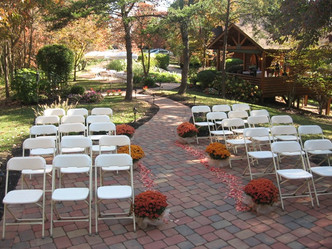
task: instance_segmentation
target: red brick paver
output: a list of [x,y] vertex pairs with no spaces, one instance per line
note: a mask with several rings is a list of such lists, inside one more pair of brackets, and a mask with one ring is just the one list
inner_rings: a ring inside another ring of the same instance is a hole
[[[170,222],[158,228],[150,227],[143,230],[139,228],[134,233],[131,221],[107,221],[99,223],[99,234],[88,235],[87,223],[57,223],[54,232],[53,238],[49,238],[48,223],[45,240],[41,238],[41,229],[37,226],[30,226],[24,225],[8,227],[5,240],[0,241],[0,248],[131,248],[149,248],[153,249],[166,248],[289,248],[332,248],[332,197],[320,197],[321,206],[312,208],[307,200],[297,199],[287,200],[285,212],[279,205],[271,215],[261,216],[249,211],[238,212],[235,208],[235,203],[233,199],[225,199],[227,192],[227,186],[219,180],[195,157],[176,145],[176,128],[181,122],[189,120],[191,113],[189,107],[165,98],[157,97],[154,102],[160,107],[160,111],[148,122],[139,128],[131,142],[143,146],[146,156],[141,162],[154,174],[155,188],[167,195],[170,211]],[[226,168],[227,173],[235,175],[243,180],[243,184],[248,183],[248,177],[243,177],[242,172],[246,165],[245,161],[234,161],[232,169]],[[145,191],[136,171],[137,176],[135,181],[136,193]],[[209,140],[200,140],[200,145],[190,144],[194,148],[203,151]],[[69,210],[80,211],[80,205],[63,207]],[[28,209],[25,213],[33,214],[36,209]],[[49,219],[49,205],[47,209]],[[47,205],[49,204],[49,195]]]

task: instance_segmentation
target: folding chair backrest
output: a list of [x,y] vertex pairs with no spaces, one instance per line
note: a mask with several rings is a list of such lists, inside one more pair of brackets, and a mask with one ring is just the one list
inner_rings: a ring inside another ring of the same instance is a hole
[[116,125],[112,122],[102,122],[98,123],[92,123],[89,127],[89,135],[93,132],[109,132],[115,135],[116,131]]
[[228,128],[237,127],[244,127],[245,124],[244,123],[243,119],[239,118],[231,118],[233,119],[228,118],[230,119],[224,119],[222,122],[222,127]]
[[201,106],[193,106],[191,109],[193,114],[194,113],[206,113],[211,112],[211,110],[209,106],[203,105],[199,105]]
[[213,106],[212,107],[212,112],[227,112],[231,111],[231,107],[228,105],[215,105]]
[[47,116],[40,116],[36,117],[35,122],[36,125],[44,125],[48,124],[59,125],[60,121],[60,120],[59,116],[55,115],[51,115]]
[[105,135],[106,136],[102,136],[99,141],[99,145],[100,147],[105,146],[117,146],[115,147],[124,146],[129,146],[129,155],[131,155],[131,148],[130,143],[131,145],[130,139],[128,136],[124,135],[117,135],[113,136]]
[[58,131],[60,135],[64,133],[77,132],[85,132],[85,126],[81,123],[69,123],[65,124],[60,124],[58,130]]
[[271,127],[271,134],[274,135],[296,135],[297,137],[297,131],[295,126],[289,125],[282,125],[278,126],[275,126]]
[[273,152],[278,154],[282,153],[287,152],[301,152],[301,146],[298,142],[294,141],[282,141],[278,142],[275,142],[271,144],[272,153]]
[[34,136],[38,137],[36,136],[53,135],[57,136],[57,127],[54,125],[35,125],[30,128],[30,137]]
[[272,116],[271,119],[271,125],[286,124],[293,124],[293,120],[291,116],[287,115],[275,115],[277,116]]
[[105,122],[110,122],[110,117],[106,115],[90,115],[86,118],[88,119],[86,120],[88,125],[92,123]]
[[249,105],[244,103],[240,103],[242,104],[233,104],[232,106],[232,110],[235,111],[250,111],[251,109]]
[[303,135],[321,135],[323,139],[323,131],[321,127],[317,125],[300,125],[298,128],[298,132],[300,136]]
[[314,140],[309,140],[305,141],[304,146],[304,150],[307,151],[324,150],[332,150],[332,142],[330,140],[326,139],[312,139]]
[[249,116],[247,120],[249,126],[251,127],[255,127],[257,125],[262,125],[267,124],[268,126],[270,122],[269,121],[268,117],[263,115],[258,115],[260,116]]
[[207,120],[210,121],[220,121],[227,118],[227,114],[224,112],[208,112],[206,115]]
[[9,160],[7,164],[7,170],[21,171],[24,170],[28,169],[31,170],[36,170],[45,169],[46,162],[45,159],[39,156],[34,156],[36,157],[14,157]]
[[112,116],[113,114],[113,110],[110,108],[93,108],[91,111],[91,115],[108,115]]
[[85,124],[85,117],[82,115],[66,115],[61,118],[61,122],[62,124],[71,123],[80,123]]
[[92,145],[92,141],[90,138],[81,136],[63,136],[60,144],[61,148],[90,148]]
[[65,110],[61,108],[51,108],[49,109],[45,109],[44,112],[44,116],[56,115],[57,116],[64,116],[65,114]]
[[126,154],[103,154],[97,156],[95,162],[95,167],[105,167],[116,166],[121,168],[122,167],[127,169],[129,165],[131,168],[133,164],[133,162],[132,158],[130,155]]
[[60,155],[57,155],[53,160],[53,167],[58,168],[78,167],[90,167],[92,166],[92,162],[91,157],[85,154],[68,154],[62,155],[64,154]]
[[30,149],[47,148],[55,148],[55,140],[51,138],[45,137],[39,137],[35,138],[28,138],[24,140],[23,145],[23,150],[26,149]]
[[245,128],[243,133],[244,137],[250,138],[253,137],[264,137],[269,136],[269,129],[267,128],[261,127],[257,127],[259,128]]
[[67,114],[68,116],[75,115],[81,115],[86,117],[87,115],[88,117],[88,110],[84,108],[72,108],[74,109],[69,109],[67,110]]
[[237,110],[239,111],[232,111],[228,112],[228,116],[230,119],[233,118],[246,118],[244,119],[248,118],[248,112],[241,110]]
[[260,109],[258,110],[254,110],[250,111],[250,116],[265,116],[270,117],[270,115],[268,111],[264,109]]

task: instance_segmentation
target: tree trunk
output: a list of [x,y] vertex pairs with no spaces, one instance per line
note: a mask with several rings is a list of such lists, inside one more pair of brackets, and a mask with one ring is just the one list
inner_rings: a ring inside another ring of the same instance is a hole
[[132,44],[130,30],[130,25],[126,17],[124,17],[122,18],[125,31],[125,40],[127,56],[127,86],[125,100],[130,101],[132,100],[133,83],[133,79],[132,60]]
[[148,74],[148,73],[147,69],[145,65],[145,58],[144,53],[142,45],[140,49],[141,50],[142,62],[143,71],[145,78]]
[[228,30],[229,20],[229,16],[231,0],[227,0],[227,7],[226,18],[224,36],[223,46],[222,69],[222,97],[225,98],[226,92],[226,60],[227,42]]
[[9,81],[8,64],[8,44],[5,44],[3,48],[3,69],[4,73],[5,85],[6,98],[7,100],[10,96],[9,91]]

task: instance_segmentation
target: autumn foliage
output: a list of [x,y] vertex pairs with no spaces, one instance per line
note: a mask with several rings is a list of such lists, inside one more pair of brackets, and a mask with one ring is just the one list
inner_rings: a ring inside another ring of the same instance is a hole
[[147,217],[151,219],[155,219],[159,218],[166,208],[168,206],[167,201],[167,197],[161,193],[157,191],[148,190],[139,194],[135,197],[135,201],[134,210],[136,216],[142,218]]

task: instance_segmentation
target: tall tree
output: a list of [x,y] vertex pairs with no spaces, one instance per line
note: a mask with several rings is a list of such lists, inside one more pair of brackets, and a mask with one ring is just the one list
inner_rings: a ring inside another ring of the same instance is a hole
[[52,27],[54,29],[62,27],[66,25],[73,20],[81,18],[86,17],[92,14],[98,15],[101,19],[109,21],[110,16],[120,17],[124,32],[124,38],[127,56],[127,85],[125,99],[129,101],[132,100],[133,83],[132,54],[132,27],[135,20],[135,11],[139,3],[144,2],[143,0],[77,0],[79,1],[72,2],[64,7],[65,6],[59,6],[58,8],[54,8],[54,12],[49,20],[53,22]]

